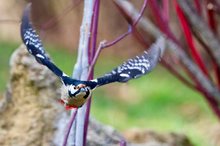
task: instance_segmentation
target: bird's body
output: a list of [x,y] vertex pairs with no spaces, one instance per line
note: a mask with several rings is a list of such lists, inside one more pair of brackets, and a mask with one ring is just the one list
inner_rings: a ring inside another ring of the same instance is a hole
[[84,81],[73,79],[67,75],[54,64],[50,59],[46,53],[44,49],[40,39],[29,20],[30,8],[30,4],[25,10],[23,15],[21,27],[21,36],[23,41],[26,46],[29,53],[34,56],[37,62],[47,67],[55,74],[60,78],[63,84],[61,91],[61,102],[68,108],[77,108],[82,106],[86,102],[88,98],[91,94],[94,89],[100,86],[114,82],[126,82],[131,79],[139,77],[151,71],[156,65],[158,61],[161,54],[161,50],[164,45],[162,39],[158,39],[156,43],[151,46],[148,52],[145,51],[144,53],[132,59],[130,59],[125,62],[124,63],[105,75],[96,79],[88,81]]

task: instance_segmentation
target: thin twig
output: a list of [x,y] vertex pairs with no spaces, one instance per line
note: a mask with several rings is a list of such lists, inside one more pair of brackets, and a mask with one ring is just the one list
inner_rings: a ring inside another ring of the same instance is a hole
[[147,6],[147,0],[144,0],[144,2],[140,11],[139,15],[132,25],[134,28],[140,20],[143,15],[144,12]]
[[105,44],[102,48],[103,50],[103,48],[107,48],[113,46],[114,45],[123,39],[127,36],[132,32],[132,27],[130,24],[129,27],[128,31],[118,37],[114,40]]
[[101,43],[100,41],[99,47],[97,49],[93,59],[90,65],[88,73],[90,75],[94,67],[94,65],[95,65],[100,54],[102,49],[103,49],[103,45],[104,46],[106,41],[102,41]]
[[[118,37],[114,40],[105,44],[106,45],[102,48],[107,48],[114,45],[123,39],[127,36],[132,33],[133,26],[134,28],[136,25],[140,20],[140,19],[143,15],[145,9],[147,5],[147,0],[145,0],[140,12],[139,15],[134,22],[135,23],[129,24],[128,29],[128,31]],[[116,4],[117,4],[114,0],[113,2]]]
[[67,144],[68,139],[70,132],[73,122],[75,119],[77,113],[77,109],[75,110],[73,111],[75,112],[73,112],[68,125],[67,128],[64,138],[63,145],[61,146],[66,146]]

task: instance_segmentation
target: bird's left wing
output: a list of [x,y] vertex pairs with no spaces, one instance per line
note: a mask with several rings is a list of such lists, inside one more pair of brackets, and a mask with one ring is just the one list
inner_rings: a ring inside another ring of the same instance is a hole
[[157,64],[162,52],[163,52],[164,48],[164,39],[163,37],[159,37],[155,43],[151,45],[151,46],[148,52],[144,51],[144,53],[132,59],[130,59],[125,62],[121,65],[114,69],[109,73],[105,74],[103,77],[98,78],[94,80],[93,81],[97,82],[97,86],[101,86],[109,83],[116,82],[126,82],[132,79],[140,77],[150,72]]
[[34,30],[32,25],[29,19],[30,15],[31,4],[28,4],[23,13],[22,21],[21,26],[21,35],[23,42],[26,46],[29,53],[34,56],[38,63],[39,63],[46,66],[47,67],[55,74],[59,77],[61,78],[61,79],[64,83],[66,82],[64,81],[69,79],[67,75],[62,71],[54,64],[52,62],[46,53],[44,49],[41,41],[35,30]]

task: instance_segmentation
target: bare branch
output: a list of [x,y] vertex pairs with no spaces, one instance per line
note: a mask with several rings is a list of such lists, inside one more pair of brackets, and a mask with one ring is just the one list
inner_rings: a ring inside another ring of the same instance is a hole
[[[88,69],[89,65],[88,58],[88,49],[90,37],[91,26],[93,11],[93,0],[85,0],[84,3],[84,11],[82,23],[80,30],[80,37],[77,60],[76,64],[75,64],[72,77],[76,79],[85,80],[87,79],[88,75]],[[77,119],[75,123],[74,127],[71,128],[71,130],[70,134],[72,139],[70,140],[68,144],[71,145],[83,146],[85,141],[84,140],[85,117],[86,115],[87,108],[86,104],[84,105],[79,110],[78,108],[78,112],[76,116]],[[73,110],[72,113],[72,117],[73,117],[75,112]]]
[[[88,66],[89,68],[88,55],[89,41],[90,39],[92,18],[93,12],[94,4],[93,0],[84,0],[84,11],[82,24],[80,30],[80,39],[78,51],[79,51],[79,55],[77,60],[76,67],[82,68],[81,69],[80,76],[80,80],[87,80],[88,76]],[[76,143],[77,146],[83,146],[85,141],[85,140],[83,139],[87,137],[84,137],[85,119],[87,107],[85,103],[78,111],[76,125],[76,133],[75,137]],[[79,60],[79,64],[78,62]]]

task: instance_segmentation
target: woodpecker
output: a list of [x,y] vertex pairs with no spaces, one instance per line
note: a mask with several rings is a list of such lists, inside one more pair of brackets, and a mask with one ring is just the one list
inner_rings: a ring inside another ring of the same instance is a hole
[[30,21],[30,13],[31,5],[28,5],[25,9],[23,14],[21,26],[21,37],[24,44],[25,44],[28,51],[36,60],[39,63],[45,66],[50,70],[57,76],[59,77],[62,83],[61,92],[61,97],[60,101],[67,108],[65,109],[77,108],[81,107],[87,100],[93,90],[100,86],[115,82],[119,82],[123,83],[129,81],[130,79],[134,79],[142,76],[150,72],[157,64],[161,54],[164,46],[164,42],[161,36],[155,43],[151,45],[148,52],[144,50],[144,53],[126,61],[121,65],[117,67],[110,72],[96,79],[85,81],[74,79],[65,74],[65,73],[54,64],[48,56],[36,31],[33,27]]

